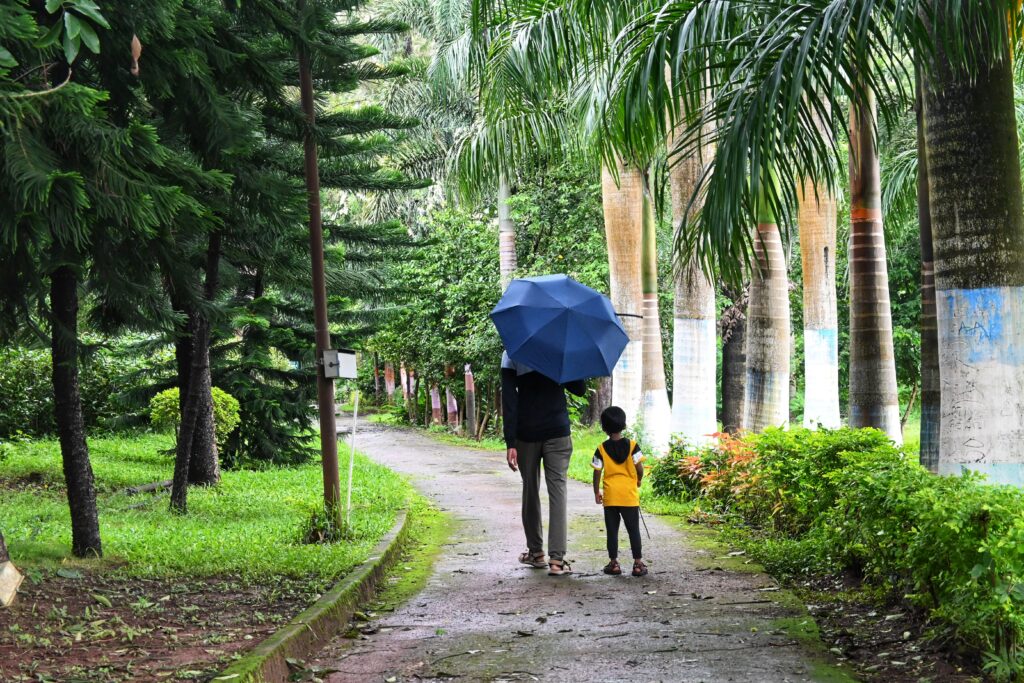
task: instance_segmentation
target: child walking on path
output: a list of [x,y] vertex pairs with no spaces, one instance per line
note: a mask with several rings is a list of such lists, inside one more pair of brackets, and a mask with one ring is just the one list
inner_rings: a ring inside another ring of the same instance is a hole
[[621,408],[613,406],[603,411],[600,418],[602,429],[610,437],[599,445],[592,460],[595,503],[604,505],[604,515],[607,537],[607,545],[610,561],[604,568],[604,574],[621,575],[622,571],[618,561],[618,535],[620,520],[625,523],[634,562],[631,576],[639,577],[647,574],[648,570],[642,558],[639,511],[639,491],[644,471],[642,462],[644,457],[635,441],[624,439],[622,433],[626,427],[625,413]]

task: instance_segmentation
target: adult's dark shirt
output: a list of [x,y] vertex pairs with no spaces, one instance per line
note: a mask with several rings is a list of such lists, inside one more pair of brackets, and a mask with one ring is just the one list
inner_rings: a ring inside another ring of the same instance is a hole
[[578,396],[584,396],[586,389],[585,382],[581,380],[561,384],[521,364],[513,363],[505,353],[502,360],[502,404],[505,442],[508,448],[515,448],[517,440],[536,442],[567,436],[571,434],[565,391],[569,391]]

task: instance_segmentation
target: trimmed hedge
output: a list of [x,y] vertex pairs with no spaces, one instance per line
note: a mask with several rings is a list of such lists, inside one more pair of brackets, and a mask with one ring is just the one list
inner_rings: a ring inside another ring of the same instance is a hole
[[723,435],[717,446],[688,451],[678,443],[668,458],[656,465],[652,477],[662,490],[682,490],[716,512],[736,515],[768,537],[761,545],[769,556],[787,554],[785,561],[820,569],[857,570],[869,584],[891,591],[951,627],[960,642],[984,656],[986,670],[997,679],[1016,680],[1024,673],[1024,494],[1019,488],[986,484],[982,476],[971,473],[958,477],[939,477],[930,473],[876,430],[771,430],[740,439]]

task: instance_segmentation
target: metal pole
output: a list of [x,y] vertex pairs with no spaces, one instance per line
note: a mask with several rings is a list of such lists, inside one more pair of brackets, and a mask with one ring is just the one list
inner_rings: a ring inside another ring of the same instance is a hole
[[[304,45],[300,45],[298,54],[301,104],[306,120],[306,128],[304,135],[305,180],[308,198],[309,228],[316,343],[316,362],[317,388],[325,507],[336,523],[340,521],[340,483],[338,459],[333,380],[325,376],[323,364],[323,352],[331,347],[327,313],[327,300],[324,269],[324,253],[317,152],[316,142],[314,136],[315,112],[312,77],[308,51]],[[298,11],[302,12],[305,5],[304,0],[298,0]]]
[[352,429],[350,439],[350,454],[348,472],[347,498],[346,505],[346,526],[350,525],[351,509],[351,503],[353,483],[355,443],[360,393],[357,388],[355,392],[354,407]]

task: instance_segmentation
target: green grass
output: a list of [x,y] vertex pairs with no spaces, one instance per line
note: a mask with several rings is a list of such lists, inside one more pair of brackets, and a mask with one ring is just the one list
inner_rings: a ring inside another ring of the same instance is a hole
[[[188,516],[170,514],[167,493],[127,496],[123,488],[170,478],[173,466],[171,457],[160,452],[171,446],[171,438],[161,435],[90,439],[91,457],[97,485],[100,525],[105,554],[103,565],[134,576],[208,576],[229,573],[252,579],[265,579],[279,575],[325,580],[341,575],[363,560],[394,522],[396,511],[407,506],[414,496],[411,486],[396,474],[357,453],[350,540],[328,545],[307,545],[300,542],[304,526],[315,511],[322,508],[322,476],[319,464],[259,471],[225,471],[218,488],[190,488]],[[0,521],[13,558],[25,568],[48,568],[70,561],[70,517],[63,490],[59,445],[53,440],[9,444],[0,457],[0,493],[4,500]],[[342,453],[342,498],[345,494],[346,453]]]

